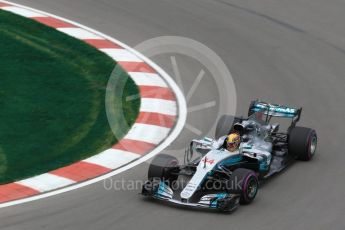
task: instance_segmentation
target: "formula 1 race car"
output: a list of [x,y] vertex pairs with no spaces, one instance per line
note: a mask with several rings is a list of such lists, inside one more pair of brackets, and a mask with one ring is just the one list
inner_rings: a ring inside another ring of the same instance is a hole
[[[192,140],[189,146],[186,150],[183,164],[179,164],[178,160],[174,156],[163,154],[157,155],[150,164],[148,172],[148,179],[141,189],[143,195],[183,206],[209,208],[228,212],[234,210],[241,204],[248,204],[253,201],[259,188],[259,182],[281,171],[295,160],[310,161],[315,154],[317,145],[317,135],[315,130],[308,128],[296,126],[301,116],[302,108],[295,108],[267,103],[256,100],[251,103],[248,113],[248,118],[236,117],[224,115],[219,119],[216,129],[215,139],[205,137],[200,140]],[[227,146],[227,138],[230,133],[236,133],[240,138],[240,143],[236,151],[228,151]],[[271,122],[273,117],[291,118],[291,123],[285,132],[279,132],[280,125]]]

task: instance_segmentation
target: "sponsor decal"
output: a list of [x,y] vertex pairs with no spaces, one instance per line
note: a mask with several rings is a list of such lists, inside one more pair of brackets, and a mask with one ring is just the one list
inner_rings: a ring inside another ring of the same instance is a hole
[[[289,113],[293,114],[296,113],[296,109],[285,107],[276,107],[272,106],[268,109],[270,109],[270,111],[274,112],[283,113]],[[270,105],[257,104],[256,107],[258,108],[267,109],[267,107]]]

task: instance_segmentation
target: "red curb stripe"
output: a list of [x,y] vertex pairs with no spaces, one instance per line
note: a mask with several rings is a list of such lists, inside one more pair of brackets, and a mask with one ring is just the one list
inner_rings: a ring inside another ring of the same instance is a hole
[[51,17],[33,17],[30,19],[33,19],[41,23],[54,28],[68,28],[73,27],[73,28],[77,27],[71,24],[55,18]]
[[82,41],[84,41],[94,47],[99,48],[97,49],[110,48],[122,48],[122,47],[115,43],[108,40],[98,39],[85,39]]
[[176,116],[172,116],[158,113],[142,112],[140,112],[136,121],[136,123],[138,123],[154,125],[170,128],[172,128],[174,125],[176,120]]
[[6,3],[0,2],[0,7],[13,6],[11,5]]
[[155,148],[157,146],[154,144],[136,140],[126,139],[122,139],[116,144],[112,147],[112,148],[130,152],[138,154],[143,155],[149,151]]
[[71,165],[49,172],[51,174],[70,179],[78,182],[81,181],[88,179],[93,178],[111,171],[111,169],[101,166],[94,164],[81,161]]
[[15,183],[9,183],[11,184],[0,185],[0,202],[5,202],[13,200],[30,196],[35,195],[40,193],[40,192],[31,188]]
[[120,62],[122,61],[118,62],[122,67],[125,71],[130,72],[137,72],[152,73],[156,73],[156,72],[152,67],[147,64],[143,62]]
[[141,98],[154,98],[159,99],[170,100],[175,101],[175,96],[170,89],[165,87],[151,86],[139,86],[140,94]]

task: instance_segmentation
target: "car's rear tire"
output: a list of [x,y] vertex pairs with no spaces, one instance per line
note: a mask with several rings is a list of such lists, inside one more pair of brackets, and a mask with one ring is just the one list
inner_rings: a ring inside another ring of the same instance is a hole
[[179,163],[176,157],[170,155],[162,154],[158,154],[152,161],[149,167],[148,172],[148,179],[150,180],[159,178],[159,179],[168,181],[172,182],[176,180],[177,176],[171,174],[171,170],[169,169],[176,167]]
[[235,193],[240,194],[240,203],[243,204],[248,204],[252,202],[255,199],[259,186],[258,178],[255,172],[251,170],[243,168],[239,168],[239,169],[234,170],[231,176],[232,180],[231,182],[231,186],[235,186],[229,191]]
[[297,158],[298,160],[307,161],[311,160],[315,154],[317,145],[317,135],[315,130],[309,128],[301,127],[295,127],[290,130],[289,135],[288,148],[289,154],[291,154]]
[[232,130],[234,124],[238,122],[241,122],[241,118],[236,117],[231,115],[222,115],[219,119],[217,124],[215,134],[215,138],[218,139],[223,136],[228,135]]

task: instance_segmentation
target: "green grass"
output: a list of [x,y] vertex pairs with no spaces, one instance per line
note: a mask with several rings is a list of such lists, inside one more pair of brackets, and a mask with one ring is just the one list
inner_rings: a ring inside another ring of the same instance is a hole
[[[116,64],[112,59],[94,48],[80,41],[34,21],[0,10],[0,184],[6,183],[40,174],[84,159],[110,147],[117,141],[109,126],[105,109],[105,92],[108,79]],[[122,69],[118,69],[114,77],[122,80],[126,79],[124,94],[113,100],[115,108],[122,107],[129,127],[133,124],[138,114],[140,103],[140,99],[125,101],[126,96],[139,94],[138,88]]]

